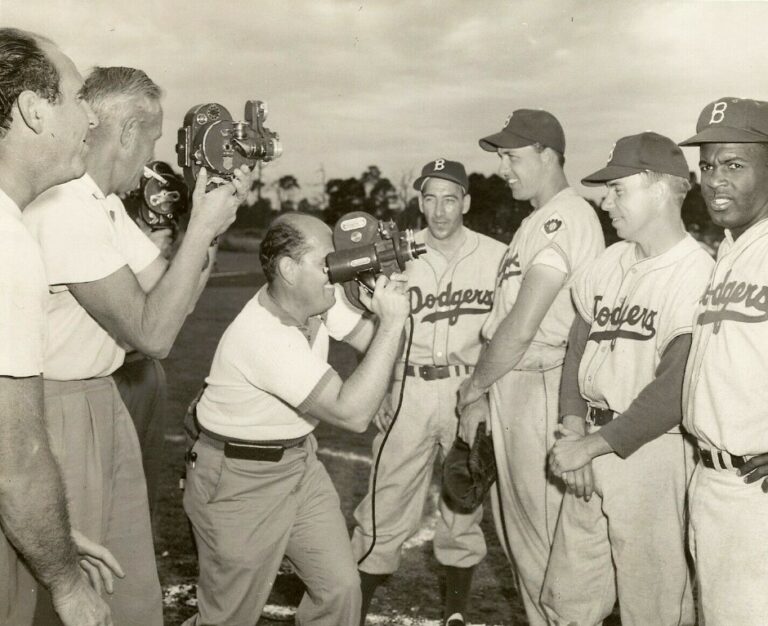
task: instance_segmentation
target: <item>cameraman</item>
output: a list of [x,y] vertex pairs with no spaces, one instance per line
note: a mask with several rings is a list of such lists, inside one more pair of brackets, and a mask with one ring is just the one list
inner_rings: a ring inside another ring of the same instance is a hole
[[97,67],[86,80],[80,93],[99,117],[99,128],[89,136],[85,176],[49,190],[29,207],[23,218],[40,244],[51,294],[48,298],[48,347],[44,357],[46,414],[54,450],[65,478],[73,524],[88,536],[101,539],[123,566],[126,574],[108,600],[117,624],[162,625],[162,602],[153,549],[145,481],[136,431],[110,375],[123,363],[125,344],[153,357],[165,358],[199,292],[200,272],[207,261],[210,242],[233,222],[240,200],[251,184],[248,172],[238,172],[236,180],[205,194],[207,176],[202,171],[192,199],[194,208],[185,240],[170,265],[159,255],[158,250],[133,224],[116,194],[135,188],[162,129],[160,89],[139,69]]
[[[272,222],[261,244],[260,259],[267,282],[225,331],[216,352],[205,391],[197,407],[200,435],[189,454],[184,505],[193,527],[199,558],[198,613],[184,624],[188,626],[207,624],[250,625],[257,621],[270,592],[284,554],[291,562],[308,589],[297,610],[296,622],[305,625],[359,626],[361,601],[360,582],[338,496],[325,469],[316,457],[317,443],[312,433],[320,420],[357,433],[365,431],[384,397],[409,310],[405,276],[378,277],[372,298],[361,292],[361,299],[378,317],[377,327],[335,294],[342,292],[329,283],[324,260],[333,247],[330,228],[315,217],[287,213]],[[327,362],[329,336],[341,339],[366,354],[357,369],[344,382]]]

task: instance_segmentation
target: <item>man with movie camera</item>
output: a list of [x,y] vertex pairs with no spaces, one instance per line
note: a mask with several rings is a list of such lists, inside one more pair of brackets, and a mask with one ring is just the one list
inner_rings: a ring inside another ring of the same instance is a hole
[[[361,290],[359,299],[379,318],[376,325],[347,303],[340,288],[329,283],[325,257],[334,250],[330,228],[315,217],[294,213],[281,216],[271,223],[260,246],[260,260],[267,282],[249,302],[225,332],[219,344],[197,410],[199,437],[188,453],[184,506],[193,527],[199,558],[198,613],[185,624],[253,624],[264,608],[284,554],[308,588],[297,610],[297,623],[308,625],[358,626],[361,604],[360,582],[338,496],[323,465],[317,460],[317,442],[312,432],[320,421],[357,433],[365,431],[384,397],[410,308],[403,274],[378,275],[372,296]],[[358,367],[344,382],[327,362],[329,337],[339,339],[366,353]]]
[[[45,304],[47,285],[39,248],[22,224],[22,214],[31,200],[48,188],[81,175],[85,172],[86,134],[98,123],[94,114],[78,94],[83,80],[74,65],[51,41],[38,35],[11,28],[1,28],[0,39],[0,525],[0,625],[24,626],[32,623],[37,595],[36,579],[50,591],[56,612],[66,626],[112,625],[109,607],[97,594],[103,586],[112,591],[112,572],[120,575],[120,568],[110,553],[70,528],[65,490],[46,435],[43,401],[43,355],[45,348]],[[77,562],[90,577],[96,590],[92,589]]]
[[122,364],[127,344],[152,357],[165,358],[200,291],[199,284],[211,241],[230,225],[252,179],[246,167],[236,172],[233,180],[206,193],[207,173],[201,170],[193,196],[193,209],[186,237],[170,265],[128,216],[116,194],[135,188],[161,134],[162,118],[159,87],[138,69],[115,67],[95,69],[84,83],[81,94],[99,118],[99,127],[89,136],[85,176],[49,190],[30,206],[23,219],[41,247],[50,293],[47,303],[49,344],[45,354],[46,417],[52,441],[69,492],[72,523],[88,536],[99,537],[123,565],[126,574],[108,600],[117,623],[151,625],[162,625],[162,600],[155,562],[142,461],[135,429],[110,375]]

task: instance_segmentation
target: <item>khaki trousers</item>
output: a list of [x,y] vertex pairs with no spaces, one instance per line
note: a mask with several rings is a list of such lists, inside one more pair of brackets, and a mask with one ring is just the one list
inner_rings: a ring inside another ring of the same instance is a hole
[[308,588],[296,613],[296,624],[319,626],[359,626],[361,599],[360,582],[338,496],[324,467],[316,457],[317,442],[311,435],[302,445],[287,449],[279,462],[258,461],[228,458],[205,438],[198,439],[192,449],[194,463],[188,463],[184,507],[192,524],[199,557],[198,614],[187,620],[186,625],[254,626],[269,596],[284,554]]

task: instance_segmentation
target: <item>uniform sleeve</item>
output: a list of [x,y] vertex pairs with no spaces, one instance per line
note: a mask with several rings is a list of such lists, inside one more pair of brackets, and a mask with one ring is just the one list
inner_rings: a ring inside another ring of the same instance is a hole
[[34,230],[40,246],[49,284],[54,285],[89,282],[107,277],[127,263],[119,249],[115,247],[112,228],[107,218],[98,206],[93,206],[86,202],[68,202],[56,207],[60,194],[53,194],[48,197],[42,205],[36,206],[34,210],[40,212],[37,216]]
[[0,376],[22,377],[37,376],[43,371],[46,326],[44,306],[47,293],[44,275],[30,272],[30,268],[39,268],[40,261],[37,251],[28,236],[23,238],[18,234],[0,233],[2,244],[0,248]]
[[691,343],[691,335],[689,333],[676,336],[662,355],[653,380],[644,387],[626,411],[600,429],[600,434],[620,457],[626,458],[646,443],[650,442],[681,423],[682,417],[682,392],[684,371]]
[[588,340],[590,325],[578,314],[574,320],[569,333],[567,348],[564,360],[559,397],[559,412],[560,422],[565,415],[575,415],[586,416],[587,404],[581,394],[578,381],[579,368]]
[[159,249],[128,215],[121,200],[116,195],[111,195],[106,199],[114,209],[116,217],[117,244],[124,261],[136,275],[152,263],[160,254]]
[[295,408],[299,407],[332,367],[327,362],[312,351],[306,339],[297,328],[289,327],[270,327],[260,332],[253,332],[251,328],[229,336],[227,350],[234,351],[238,363],[243,375],[250,384],[277,397]]
[[669,300],[664,306],[664,311],[669,312],[659,322],[659,335],[657,342],[659,353],[663,354],[674,339],[681,335],[691,333],[695,314],[700,299],[708,281],[713,263],[711,259],[705,252],[701,251],[701,262],[691,272],[686,272],[676,284],[669,289]]
[[597,261],[593,259],[579,275],[573,283],[571,287],[571,294],[574,305],[579,315],[590,325],[593,323],[593,307],[595,291],[594,279],[596,271]]
[[339,284],[335,284],[336,303],[329,309],[326,320],[326,325],[330,336],[335,339],[342,340],[348,337],[355,331],[357,326],[362,323],[362,311],[353,306],[347,299],[343,287]]
[[[571,273],[571,260],[569,254],[570,247],[569,243],[571,224],[566,222],[559,211],[553,211],[542,224],[533,229],[525,239],[521,248],[520,261],[521,271],[523,275],[534,265],[543,258],[553,254],[560,257],[566,268],[566,275]],[[544,257],[540,255],[546,251],[548,251]]]

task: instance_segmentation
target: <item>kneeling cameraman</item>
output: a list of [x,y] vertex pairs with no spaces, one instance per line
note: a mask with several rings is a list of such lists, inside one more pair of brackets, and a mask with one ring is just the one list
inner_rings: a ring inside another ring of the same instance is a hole
[[[323,465],[316,458],[317,443],[312,433],[319,420],[358,433],[366,429],[384,397],[409,309],[405,277],[397,274],[378,277],[372,298],[361,292],[361,300],[379,317],[376,327],[339,298],[325,271],[325,256],[333,250],[331,230],[317,218],[290,213],[272,222],[261,244],[260,259],[268,283],[253,297],[225,332],[215,354],[206,389],[196,409],[201,433],[189,455],[184,507],[192,523],[199,556],[198,613],[185,624],[255,624],[267,600],[284,554],[309,589],[297,609],[297,623],[358,626],[361,601],[359,578],[338,496]],[[367,355],[344,383],[327,361],[329,336],[343,340]]]

